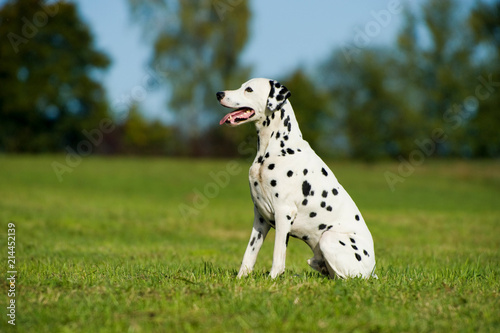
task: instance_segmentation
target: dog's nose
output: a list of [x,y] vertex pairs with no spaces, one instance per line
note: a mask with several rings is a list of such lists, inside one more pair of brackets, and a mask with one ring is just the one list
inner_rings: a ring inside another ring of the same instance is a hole
[[216,95],[218,101],[220,101],[225,97],[225,93],[223,92],[217,92]]

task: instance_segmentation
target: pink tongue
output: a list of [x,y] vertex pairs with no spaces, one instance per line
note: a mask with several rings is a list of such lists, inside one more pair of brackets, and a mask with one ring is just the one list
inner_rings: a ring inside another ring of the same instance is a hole
[[220,121],[219,124],[222,125],[224,124],[231,115],[231,113],[226,114]]
[[[248,112],[248,109],[241,109],[243,110],[234,111],[225,115],[220,121],[219,124],[222,125],[223,125],[232,115],[233,119],[235,119],[239,116],[246,113],[247,110]],[[232,123],[234,123],[234,121],[229,121]]]

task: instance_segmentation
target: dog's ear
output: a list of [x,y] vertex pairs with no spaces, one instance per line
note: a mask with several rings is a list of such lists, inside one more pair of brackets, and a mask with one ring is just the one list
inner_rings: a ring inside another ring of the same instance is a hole
[[286,87],[275,80],[271,80],[269,81],[271,88],[267,102],[267,106],[271,111],[275,111],[280,110],[282,106],[291,95],[290,91]]

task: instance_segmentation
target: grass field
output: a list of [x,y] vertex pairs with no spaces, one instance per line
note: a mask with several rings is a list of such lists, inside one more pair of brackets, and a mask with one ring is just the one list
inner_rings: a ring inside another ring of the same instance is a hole
[[[241,280],[235,279],[251,230],[252,210],[247,181],[248,161],[228,161],[114,158],[86,158],[59,182],[51,166],[53,160],[64,163],[64,156],[0,156],[0,249],[3,254],[2,275],[7,276],[7,226],[10,221],[16,225],[16,331],[21,332],[392,332],[500,332],[500,163],[490,161],[468,162],[427,161],[392,192],[386,183],[384,171],[397,172],[398,163],[368,165],[352,162],[334,162],[328,163],[361,209],[375,240],[378,280],[329,280],[312,271],[305,262],[312,254],[304,243],[292,238],[288,247],[286,274],[274,281],[266,277],[271,267],[274,232],[270,233],[257,262],[255,274]],[[0,299],[0,332],[13,331],[7,315],[9,281],[3,280]],[[230,173],[228,186],[217,185],[212,175]]]

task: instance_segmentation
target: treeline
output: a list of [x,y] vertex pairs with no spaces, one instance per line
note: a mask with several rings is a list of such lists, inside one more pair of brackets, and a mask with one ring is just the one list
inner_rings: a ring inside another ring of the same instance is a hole
[[[172,125],[146,119],[136,103],[130,103],[119,115],[108,100],[100,81],[110,63],[109,57],[95,48],[90,28],[83,23],[74,4],[61,1],[47,3],[34,0],[18,0],[5,3],[0,12],[0,152],[64,152],[116,154],[191,156],[239,156],[256,141],[253,125],[248,125],[235,129],[217,126],[224,112],[216,102],[214,92],[222,88],[237,87],[251,76],[251,68],[241,65],[240,55],[248,39],[248,26],[251,15],[247,1],[163,1],[129,0],[132,20],[144,28],[144,38],[152,44],[150,67],[163,74],[157,85],[169,96],[167,108],[176,115]],[[428,156],[479,158],[500,157],[500,1],[477,2],[470,7],[453,0],[429,0],[413,10],[390,2],[387,8],[372,11],[372,20],[357,30],[352,39],[335,48],[329,57],[312,68],[301,68],[278,79],[292,91],[291,100],[304,136],[322,156],[359,158],[370,161],[382,158],[406,158],[417,151]],[[394,21],[395,14],[404,17],[394,46],[373,47],[373,36]]]

